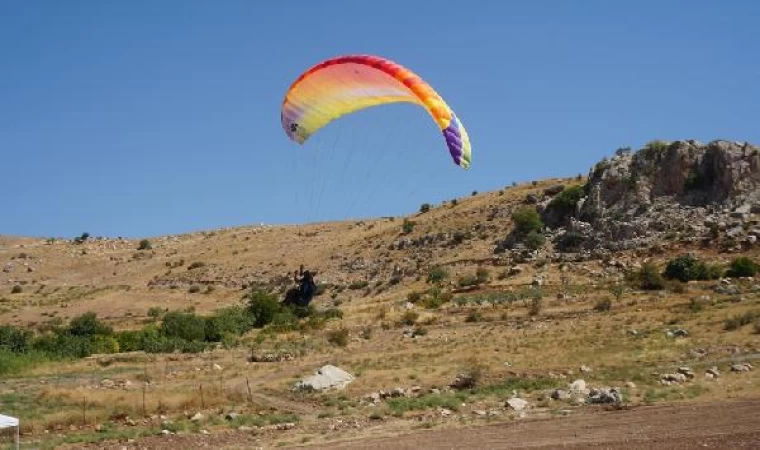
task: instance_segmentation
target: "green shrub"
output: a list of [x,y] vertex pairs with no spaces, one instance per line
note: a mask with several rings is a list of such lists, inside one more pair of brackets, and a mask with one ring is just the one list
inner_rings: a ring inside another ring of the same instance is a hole
[[23,353],[28,352],[31,348],[33,334],[27,330],[23,330],[10,326],[0,326],[0,348],[2,348],[17,353]]
[[579,250],[585,239],[583,235],[577,232],[573,231],[568,231],[563,234],[557,239],[556,244],[559,251],[566,252],[571,252]]
[[577,185],[564,190],[554,197],[549,204],[548,207],[558,212],[562,216],[566,216],[574,214],[577,204],[585,194],[583,185]]
[[205,340],[211,342],[218,342],[222,341],[225,335],[242,335],[253,327],[252,318],[242,306],[232,306],[218,310],[212,315],[205,319]]
[[480,322],[484,320],[484,318],[481,312],[476,310],[477,311],[472,311],[466,316],[465,321],[465,322],[469,323]]
[[539,232],[542,230],[544,225],[539,214],[534,207],[521,207],[512,214],[512,219],[514,223],[515,231],[518,236],[525,236],[532,231]]
[[426,213],[431,209],[431,205],[427,203],[423,204],[422,204],[420,208],[420,213]]
[[21,285],[14,285],[11,291],[11,294],[15,294],[22,293],[23,291],[23,289]]
[[745,277],[754,277],[760,269],[760,266],[751,259],[745,256],[741,256],[732,260],[726,273],[726,276],[734,278]]
[[464,275],[458,279],[458,285],[461,287],[466,287],[478,285],[478,279],[476,276],[472,275]]
[[405,218],[402,225],[402,230],[404,234],[408,234],[412,232],[413,231],[416,223]]
[[148,250],[152,249],[152,245],[150,241],[148,239],[144,239],[140,241],[138,248],[138,250]]
[[116,338],[118,342],[119,348],[121,352],[129,352],[142,350],[142,332],[135,330],[126,330],[120,332],[116,334]]
[[274,317],[282,308],[282,307],[275,296],[261,291],[252,291],[248,297],[248,312],[252,317],[253,323],[255,328],[261,328],[270,323]]
[[646,290],[660,290],[665,288],[665,281],[656,266],[652,262],[647,262],[642,265],[640,269],[636,274],[636,278],[639,288]]
[[545,243],[545,238],[543,234],[537,231],[531,231],[524,237],[523,242],[527,248],[533,251],[540,249]]
[[665,277],[672,279],[676,279],[685,282],[695,280],[702,280],[715,279],[720,277],[720,269],[716,266],[710,266],[690,255],[682,255],[669,261],[665,270]]
[[160,330],[162,334],[168,338],[175,338],[188,341],[205,341],[206,335],[206,325],[204,319],[195,315],[194,313],[186,313],[177,311],[173,311],[166,314],[163,319]]
[[163,315],[164,311],[165,310],[159,307],[152,307],[148,309],[147,315],[155,320],[159,318]]
[[200,291],[200,286],[198,285],[192,285],[188,290],[189,293],[199,293]]
[[112,335],[113,331],[112,328],[99,321],[94,312],[88,312],[71,320],[69,326],[69,333],[74,336],[88,337],[98,335]]
[[427,280],[428,283],[438,284],[442,282],[449,277],[449,273],[446,269],[439,266],[436,266],[431,269],[428,275]]
[[476,276],[478,283],[486,283],[489,279],[490,275],[490,271],[487,268],[483,267],[478,267],[476,271]]

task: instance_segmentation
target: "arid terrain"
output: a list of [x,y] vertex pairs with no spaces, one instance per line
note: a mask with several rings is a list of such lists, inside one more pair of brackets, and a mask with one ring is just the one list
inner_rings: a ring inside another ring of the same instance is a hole
[[[422,448],[696,448],[760,448],[760,275],[747,273],[760,258],[760,157],[756,147],[743,143],[652,143],[636,153],[625,148],[591,168],[588,175],[526,183],[430,205],[406,216],[288,226],[259,225],[137,240],[94,236],[36,238],[0,236],[0,325],[27,332],[28,351],[0,350],[0,413],[21,417],[22,448]],[[319,291],[307,313],[278,312],[265,323],[210,338],[210,320],[198,341],[179,331],[174,336],[163,320],[176,311],[191,321],[237,305],[236,315],[248,314],[256,291],[282,299],[301,264],[316,271]],[[295,389],[296,383],[328,364],[351,374],[342,388]],[[92,311],[100,324],[85,333],[70,322]],[[87,342],[65,355],[55,354],[50,345]],[[148,337],[171,347],[149,346]]]

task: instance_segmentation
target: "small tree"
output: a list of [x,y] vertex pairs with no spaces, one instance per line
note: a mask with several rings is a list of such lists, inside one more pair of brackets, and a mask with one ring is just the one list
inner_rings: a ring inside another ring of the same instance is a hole
[[431,209],[431,205],[429,203],[425,203],[421,205],[420,209],[420,213],[426,213]]
[[261,291],[252,291],[248,297],[248,312],[252,317],[254,328],[261,328],[273,321],[275,316],[282,308],[280,304],[275,296]]
[[515,225],[515,232],[520,236],[524,236],[533,231],[540,232],[544,225],[536,209],[531,207],[522,207],[515,211],[512,216],[513,221]]
[[431,269],[428,275],[427,279],[427,283],[438,284],[442,282],[449,277],[448,271],[440,266],[436,266]]
[[138,250],[148,250],[152,249],[152,245],[150,241],[148,239],[144,239],[140,241],[138,248]]
[[665,281],[654,263],[644,263],[637,274],[637,280],[640,288],[647,290],[660,290],[665,288]]
[[412,232],[414,230],[415,222],[409,220],[405,218],[403,223],[402,228],[404,234],[408,234]]
[[735,278],[744,277],[754,277],[760,269],[760,266],[748,257],[742,256],[732,260],[726,273],[726,276]]

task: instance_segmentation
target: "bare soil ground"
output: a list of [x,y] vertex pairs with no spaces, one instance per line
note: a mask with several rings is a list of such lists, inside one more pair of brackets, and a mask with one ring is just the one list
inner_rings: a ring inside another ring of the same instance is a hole
[[[593,409],[571,417],[540,419],[528,419],[483,426],[463,428],[445,428],[411,432],[403,435],[341,441],[336,433],[337,440],[315,446],[309,445],[280,448],[339,449],[370,448],[376,450],[389,450],[431,448],[494,448],[638,449],[666,448],[670,449],[721,448],[745,449],[760,448],[760,398],[751,400],[713,403],[706,404],[646,406],[616,410]],[[192,435],[146,438],[127,443],[118,442],[105,445],[92,445],[85,448],[119,449],[124,448],[222,448],[226,449],[260,447],[259,437],[249,433],[231,432],[207,436]]]

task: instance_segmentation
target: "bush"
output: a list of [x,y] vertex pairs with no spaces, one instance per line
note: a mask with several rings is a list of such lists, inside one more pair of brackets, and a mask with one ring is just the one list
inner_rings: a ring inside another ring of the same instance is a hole
[[584,195],[584,186],[580,185],[577,185],[564,190],[554,197],[549,204],[548,207],[554,210],[563,217],[574,214],[576,206]]
[[665,270],[665,277],[672,279],[676,279],[685,282],[695,280],[702,280],[715,279],[720,277],[720,269],[716,266],[710,266],[690,255],[682,255],[669,261]]
[[754,277],[760,269],[759,265],[749,258],[742,256],[744,257],[739,257],[732,260],[726,273],[726,276],[734,278],[745,277]]
[[205,340],[211,342],[216,342],[223,341],[224,335],[241,335],[248,331],[252,328],[253,324],[250,316],[243,307],[237,306],[232,306],[216,311],[212,316],[205,318]]
[[643,264],[640,270],[636,274],[636,278],[639,288],[646,290],[660,290],[665,288],[665,281],[654,263],[649,262]]
[[200,286],[198,285],[192,285],[188,290],[189,293],[199,293],[200,291]]
[[188,270],[191,270],[204,267],[206,264],[203,262],[193,262],[188,266]]
[[357,282],[352,282],[348,287],[348,289],[353,290],[359,290],[365,288],[369,285],[368,281],[355,281]]
[[532,207],[521,207],[512,214],[512,218],[514,225],[515,233],[519,236],[525,236],[532,231],[539,232],[541,231],[544,225],[536,209]]
[[112,328],[99,321],[94,312],[88,312],[71,320],[70,322],[68,331],[72,336],[89,337],[99,335],[109,336],[113,334]]
[[146,239],[144,239],[140,241],[138,248],[138,250],[148,250],[152,249],[152,245],[150,241]]
[[563,234],[557,239],[556,244],[559,251],[566,252],[578,251],[586,238],[580,233],[573,231],[568,231]]
[[27,330],[21,330],[11,326],[0,326],[0,348],[9,350],[9,351],[17,353],[26,353],[31,349],[32,339],[32,333]]
[[414,304],[420,301],[422,297],[422,293],[414,291],[416,292],[412,292],[407,295],[407,301],[413,304]]
[[401,319],[401,323],[404,325],[410,326],[414,325],[419,317],[418,313],[414,311],[408,310],[403,315]]
[[333,330],[329,331],[327,337],[328,342],[334,345],[344,347],[348,345],[348,340],[349,334],[348,330],[344,328],[339,328],[341,329]]
[[420,213],[426,213],[431,209],[431,205],[427,203],[423,204],[422,204],[420,208]]
[[23,289],[21,285],[14,285],[11,291],[11,294],[15,294],[22,293],[23,291]]
[[431,269],[428,275],[427,280],[428,283],[438,284],[440,283],[449,277],[448,271],[444,268],[437,266]]
[[470,323],[480,322],[484,320],[484,318],[481,312],[479,311],[472,311],[467,316],[466,315],[465,322]]
[[405,218],[402,225],[402,230],[404,234],[408,234],[412,232],[414,230],[415,222],[409,220]]
[[473,275],[466,275],[459,278],[458,283],[459,286],[462,287],[476,286],[479,282],[477,277]]
[[611,299],[607,298],[598,301],[594,307],[594,310],[600,312],[605,312],[610,311],[612,304],[612,303]]
[[161,326],[161,333],[168,338],[175,338],[187,341],[205,341],[206,337],[206,325],[204,319],[192,313],[185,313],[177,311],[173,311],[166,314],[163,319]]
[[488,281],[490,276],[490,274],[489,270],[484,267],[479,267],[476,271],[476,276],[478,283],[484,283]]
[[760,311],[750,311],[743,314],[734,316],[725,320],[724,325],[724,329],[728,331],[735,330],[743,326],[751,323],[760,317]]
[[163,315],[164,311],[162,308],[158,307],[152,307],[147,311],[147,315],[155,320],[159,318]]
[[524,237],[523,242],[527,248],[533,251],[540,249],[545,243],[545,239],[544,235],[537,231],[531,231]]
[[275,296],[261,291],[252,291],[248,297],[248,313],[252,316],[253,326],[256,328],[261,328],[270,323],[271,323],[274,317],[282,308],[282,307]]

